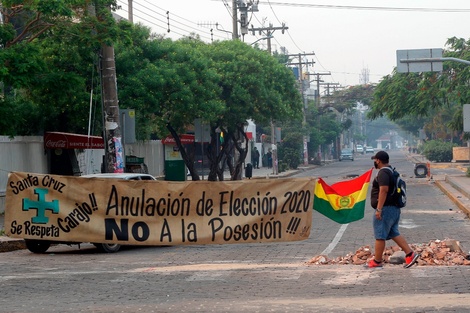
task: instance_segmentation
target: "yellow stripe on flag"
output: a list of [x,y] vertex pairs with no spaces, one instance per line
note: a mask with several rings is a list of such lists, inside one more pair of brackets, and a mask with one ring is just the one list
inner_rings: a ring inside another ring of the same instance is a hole
[[336,194],[326,194],[321,184],[317,180],[315,191],[315,196],[320,199],[322,199],[330,203],[332,209],[337,210],[348,209],[352,209],[356,203],[366,200],[367,196],[367,192],[369,187],[369,183],[364,184],[361,190],[355,192],[349,195],[343,196]]

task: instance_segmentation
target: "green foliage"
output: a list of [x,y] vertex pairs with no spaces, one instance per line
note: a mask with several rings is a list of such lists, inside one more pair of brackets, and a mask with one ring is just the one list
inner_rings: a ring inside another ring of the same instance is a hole
[[334,92],[331,98],[334,103],[334,107],[338,112],[342,113],[346,111],[351,112],[357,105],[357,103],[361,103],[364,105],[368,106],[372,103],[374,96],[375,89],[375,85],[358,85],[354,86]]
[[[247,140],[244,130],[246,120],[251,119],[257,124],[268,124],[272,119],[278,126],[278,122],[300,117],[302,113],[302,102],[296,86],[296,82],[291,71],[267,53],[253,48],[235,39],[235,41],[214,42],[208,51],[208,55],[221,79],[219,83],[221,90],[220,98],[224,104],[224,111],[212,123],[212,129],[219,128],[223,129],[230,141],[223,147],[219,155],[228,151],[227,149],[236,149],[239,156],[235,161],[234,167],[230,169],[232,174],[232,179],[238,176],[243,161],[247,153],[246,149],[242,147],[241,143]],[[214,159],[214,163],[220,161]]]
[[303,155],[303,136],[299,129],[291,128],[286,127],[283,136],[283,141],[278,146],[278,160],[286,165],[289,169],[296,169],[301,163]]
[[285,162],[279,162],[278,171],[279,173],[287,171],[289,169],[289,165]]
[[[470,91],[469,87],[470,75],[470,69],[468,65],[453,61],[444,61],[442,73],[411,73],[407,74],[394,72],[390,75],[385,76],[377,86],[368,117],[374,119],[385,115],[393,121],[397,121],[399,125],[416,135],[419,128],[424,128],[430,138],[454,139],[464,137],[460,134],[456,136],[453,132],[462,133],[463,128],[461,111],[462,105],[470,102]],[[470,41],[454,37],[446,42],[446,51],[444,51],[444,57],[470,60]]]
[[119,101],[136,110],[138,139],[149,139],[152,134],[162,137],[167,136],[169,132],[166,125],[170,124],[179,134],[186,132],[188,125],[192,125],[196,118],[202,118],[207,121],[213,120],[221,113],[223,108],[218,83],[220,79],[209,59],[205,57],[207,45],[199,41],[193,40],[182,40],[174,42],[170,39],[156,40],[147,40],[150,34],[140,27],[136,25],[136,45],[129,47],[122,45],[116,46],[116,65],[119,77]]
[[221,78],[220,83],[222,90],[221,97],[225,104],[226,109],[219,122],[224,125],[244,124],[247,119],[251,119],[258,124],[268,124],[272,118],[276,121],[282,121],[301,116],[302,110],[302,102],[296,86],[296,82],[290,70],[264,51],[257,50],[239,41],[223,41],[212,44],[208,52],[213,64]]
[[[0,133],[8,135],[35,135],[47,130],[54,130],[83,133],[87,132],[90,96],[91,91],[95,90],[95,103],[99,103],[99,76],[97,62],[97,54],[103,43],[115,40],[118,28],[108,8],[116,3],[112,1],[96,1],[98,18],[89,13],[89,2],[84,0],[56,1],[38,1],[24,2],[17,6],[17,1],[3,1],[1,10],[4,15],[4,24],[0,25],[0,40],[4,48],[0,52],[0,79],[4,85],[4,99],[0,103],[0,112],[9,112],[9,116],[16,117],[14,122],[0,123]],[[95,114],[97,121],[101,124],[100,114]],[[11,31],[18,28],[18,33]],[[100,29],[101,33],[95,32]]]
[[[277,122],[301,115],[301,102],[292,73],[283,65],[264,51],[257,50],[239,41],[226,41],[206,44],[197,39],[187,38],[176,41],[160,38],[152,39],[147,29],[137,25],[133,29],[132,43],[121,41],[116,47],[116,65],[119,77],[119,95],[120,103],[125,103],[136,110],[138,139],[148,139],[153,135],[161,138],[174,131],[176,135],[184,133],[197,117],[210,125],[214,139],[216,127],[223,131],[226,139],[220,151],[216,151],[219,155],[209,157],[210,163],[221,164],[219,156],[229,149],[237,149],[240,158],[238,166],[243,162],[246,152],[241,147],[240,143],[245,140],[244,127],[248,118],[259,124],[267,124],[273,119]],[[212,166],[209,178],[213,178]]]
[[303,140],[305,132],[305,129],[302,128],[300,123],[296,120],[291,120],[280,124],[282,131],[282,142],[278,146],[278,156],[279,164],[284,162],[288,169],[295,169],[302,163],[303,159]]
[[34,43],[30,44],[24,43],[18,43],[18,44],[7,49],[0,49],[0,61],[2,65],[0,68],[0,81],[2,81],[7,88],[21,88],[30,85],[35,82],[37,78],[36,76],[46,70],[43,58],[40,57],[40,48],[38,44]]
[[279,148],[279,160],[282,160],[282,164],[286,164],[287,168],[293,169],[297,169],[298,167],[301,163],[301,151],[300,149],[296,149],[285,147],[287,148]]
[[0,45],[1,47],[5,47],[6,46],[8,42],[12,41],[15,37],[15,30],[13,25],[8,23],[1,26],[0,27]]
[[309,135],[308,152],[309,158],[314,158],[318,157],[319,146],[325,147],[335,142],[340,135],[342,131],[348,128],[352,125],[352,121],[349,119],[345,119],[342,123],[341,118],[342,114],[336,109],[336,105],[332,105],[331,107],[317,108],[313,102],[310,102],[306,115],[306,131]]
[[36,104],[24,98],[20,93],[14,97],[8,95],[2,99],[0,99],[0,116],[8,117],[0,119],[0,133],[3,135],[13,136],[22,135],[36,135],[42,132],[44,128],[43,117]]
[[453,157],[453,148],[455,145],[449,142],[445,142],[438,140],[432,140],[425,142],[422,152],[428,160],[435,162],[450,162]]

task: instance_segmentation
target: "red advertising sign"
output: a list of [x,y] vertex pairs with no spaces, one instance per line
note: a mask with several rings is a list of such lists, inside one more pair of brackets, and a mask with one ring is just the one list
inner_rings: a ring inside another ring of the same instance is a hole
[[52,149],[104,149],[104,142],[102,137],[68,133],[58,132],[46,132],[44,136],[44,144],[45,148]]
[[[190,144],[194,143],[195,139],[195,136],[193,135],[188,134],[184,134],[179,136],[180,139],[182,144]],[[176,142],[172,135],[171,137],[171,135],[168,136],[162,140],[162,144],[168,144],[166,145],[174,144],[172,145],[176,144]]]

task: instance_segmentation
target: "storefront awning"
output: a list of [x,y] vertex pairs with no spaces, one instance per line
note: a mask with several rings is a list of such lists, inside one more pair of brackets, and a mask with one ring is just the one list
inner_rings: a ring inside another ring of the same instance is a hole
[[46,132],[44,136],[44,144],[45,148],[50,149],[104,149],[104,142],[102,137],[68,133],[58,132]]

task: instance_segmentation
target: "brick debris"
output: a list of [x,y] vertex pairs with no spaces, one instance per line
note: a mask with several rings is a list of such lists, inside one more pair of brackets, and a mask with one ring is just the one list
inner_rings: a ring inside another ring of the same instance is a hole
[[[427,243],[421,244],[411,244],[413,250],[421,255],[417,262],[418,266],[443,266],[470,265],[470,254],[465,253],[459,241],[452,239],[447,239],[443,240],[433,240]],[[325,255],[317,255],[305,263],[308,265],[327,265],[340,264],[363,265],[373,257],[370,246],[362,246],[354,253],[350,253],[346,255],[332,259]],[[385,249],[383,258],[385,263],[401,264],[404,263],[404,254],[398,246],[390,246]],[[401,253],[401,257],[393,257]]]

